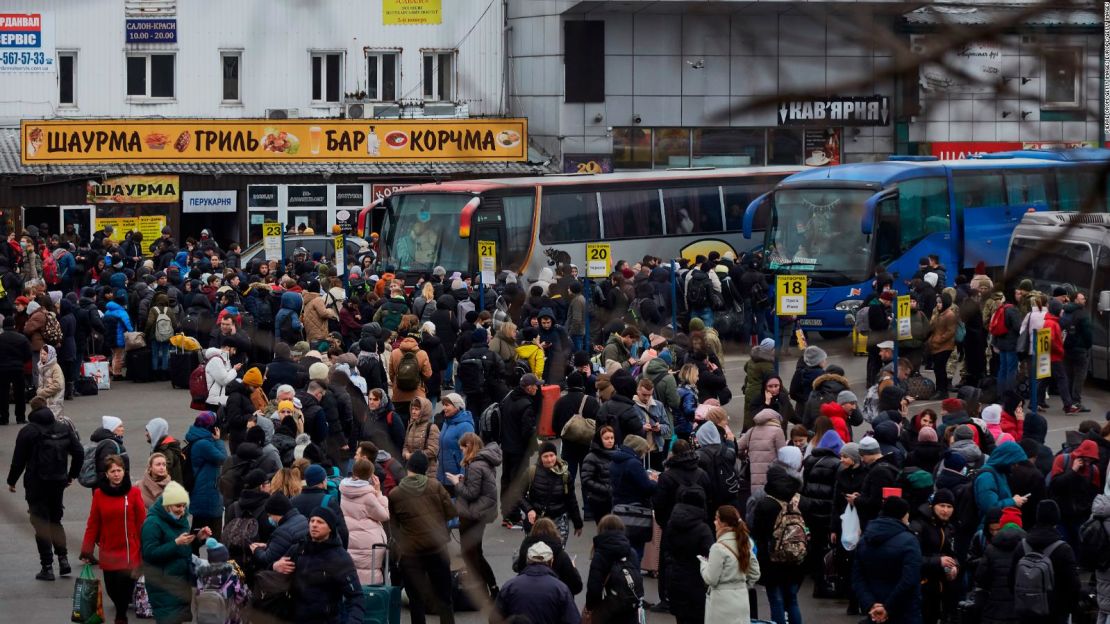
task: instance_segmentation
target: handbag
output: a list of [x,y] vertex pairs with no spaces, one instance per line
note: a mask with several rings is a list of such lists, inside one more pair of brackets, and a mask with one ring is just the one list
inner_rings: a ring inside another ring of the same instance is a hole
[[145,619],[153,618],[153,613],[145,583],[145,576],[141,576],[136,582],[133,590],[132,603],[134,606],[134,611],[136,618]]
[[622,520],[625,527],[627,536],[630,542],[637,543],[645,543],[651,540],[653,527],[653,510],[649,507],[634,503],[618,504],[613,506],[612,513]]
[[124,345],[125,351],[130,351],[145,348],[147,345],[145,335],[143,332],[124,332]]
[[102,623],[104,619],[103,599],[100,582],[90,564],[85,564],[79,576],[75,581],[73,596],[71,622],[85,623],[98,617]]
[[584,406],[589,396],[584,394],[583,398],[577,411],[567,422],[560,433],[560,437],[565,441],[586,446],[592,442],[596,432],[596,421],[593,419],[588,419],[583,416]]

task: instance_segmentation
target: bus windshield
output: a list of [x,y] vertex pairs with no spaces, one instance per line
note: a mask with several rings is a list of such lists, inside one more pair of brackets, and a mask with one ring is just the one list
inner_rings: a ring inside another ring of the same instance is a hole
[[1094,269],[1092,254],[1090,246],[1082,242],[1061,241],[1054,245],[1033,238],[1014,237],[1011,244],[1009,259],[1007,265],[1007,272],[1013,271],[1020,272],[1021,277],[1031,279],[1035,289],[1049,294],[1057,287],[1063,287],[1073,292],[1079,290],[1087,291],[1090,287]]
[[399,194],[392,197],[392,207],[383,226],[383,239],[387,246],[383,254],[386,264],[392,264],[399,272],[430,272],[435,266],[442,266],[449,271],[468,271],[468,240],[458,237],[459,218],[461,211],[472,196],[461,194]]
[[828,275],[820,280],[836,286],[865,280],[869,273],[870,246],[867,237],[860,232],[865,202],[874,192],[862,189],[833,189],[801,188],[779,190],[774,195],[775,218],[767,232],[766,245],[769,269],[785,272],[804,272]]

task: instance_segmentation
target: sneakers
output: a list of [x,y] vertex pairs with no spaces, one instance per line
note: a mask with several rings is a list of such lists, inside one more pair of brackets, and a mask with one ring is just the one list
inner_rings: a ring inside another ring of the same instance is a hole
[[649,608],[650,611],[656,613],[670,613],[670,606],[668,600],[661,600],[661,601],[650,607]]
[[1076,406],[1081,413],[1087,413],[1091,412],[1091,409],[1083,405],[1084,404],[1078,403],[1080,404],[1076,404]]
[[1065,414],[1075,414],[1081,411],[1080,407],[1077,405],[1072,405],[1065,408],[1064,411]]
[[523,524],[519,521],[514,521],[507,519],[503,519],[502,526],[507,529],[514,530],[523,530]]
[[43,581],[55,581],[55,576],[53,572],[52,565],[47,565],[42,566],[41,570],[35,577],[35,579]]

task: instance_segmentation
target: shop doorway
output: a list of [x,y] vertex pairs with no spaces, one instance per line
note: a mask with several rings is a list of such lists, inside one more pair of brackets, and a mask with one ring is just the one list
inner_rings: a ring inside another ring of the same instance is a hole
[[40,236],[44,237],[53,234],[58,234],[61,230],[61,209],[57,206],[45,206],[43,207],[23,207],[21,217],[22,230],[34,225],[38,231]]
[[93,233],[93,210],[91,206],[62,206],[62,223],[63,233],[69,226],[73,226],[74,231],[82,242],[86,242],[90,241]]
[[181,213],[179,232],[174,233],[179,242],[191,237],[199,240],[201,230],[208,229],[212,236],[223,249],[227,249],[227,245],[232,242],[240,242],[245,247],[239,236],[239,221],[236,213]]

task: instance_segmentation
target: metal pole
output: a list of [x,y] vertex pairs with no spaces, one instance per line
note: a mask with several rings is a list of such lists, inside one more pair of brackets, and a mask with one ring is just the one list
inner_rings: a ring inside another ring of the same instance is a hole
[[1030,410],[1035,416],[1038,412],[1039,403],[1037,366],[1038,362],[1038,340],[1036,340],[1036,332],[1031,332],[1033,335],[1032,356],[1032,360],[1030,368],[1031,378],[1031,387]]
[[780,320],[776,309],[773,315],[774,335],[775,348],[774,351],[774,369],[776,376],[779,370],[780,348],[781,340],[780,331]]
[[678,305],[677,296],[677,263],[673,258],[671,261],[671,278],[670,282],[671,294],[671,314],[672,320],[671,327],[674,334],[678,334],[677,317],[677,309]]
[[590,306],[590,279],[585,277],[583,290],[585,300],[584,313],[585,337],[583,347],[588,353],[592,352],[592,342],[590,330],[590,316],[589,312]]
[[479,289],[479,313],[485,310],[484,303],[484,294],[485,288],[482,279],[482,272],[480,269],[477,276],[478,287]]
[[894,331],[892,368],[894,375],[896,381],[898,376],[899,340],[898,321],[899,321],[898,312],[898,298],[899,294],[896,288],[891,287],[894,293],[894,310],[893,319]]

